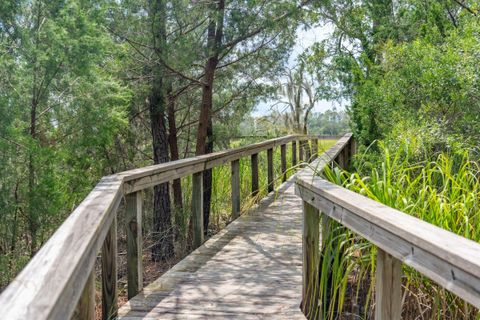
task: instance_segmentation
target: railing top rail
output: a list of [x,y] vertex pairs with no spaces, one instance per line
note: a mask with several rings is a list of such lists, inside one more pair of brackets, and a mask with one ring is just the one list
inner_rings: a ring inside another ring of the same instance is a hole
[[101,246],[116,214],[116,210],[122,198],[126,194],[147,188],[168,181],[195,173],[290,142],[308,138],[302,135],[290,135],[242,147],[210,154],[127,171],[104,177],[72,213],[12,282],[0,295],[0,313],[4,319],[62,319],[71,314],[92,269]]
[[[339,222],[385,251],[418,271],[475,306],[480,308],[480,244],[433,225],[410,215],[382,204],[359,194],[329,182],[316,175],[315,170],[307,169],[297,174],[296,185],[296,192],[306,202],[319,209],[322,213]],[[320,164],[327,161],[332,157],[320,156],[318,160]]]

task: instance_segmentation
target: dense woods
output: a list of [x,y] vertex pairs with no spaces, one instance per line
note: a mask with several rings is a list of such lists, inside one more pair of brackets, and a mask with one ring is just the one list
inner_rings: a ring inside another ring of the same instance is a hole
[[[102,0],[8,0],[0,1],[0,288],[7,286],[102,176],[138,167],[201,155],[291,133],[337,135],[352,131],[359,144],[358,155],[349,171],[329,170],[323,176],[336,183],[478,242],[478,218],[480,193],[478,147],[480,136],[480,68],[477,62],[480,51],[479,0],[178,0],[120,1]],[[191,250],[190,196],[184,191],[192,189],[192,180],[182,178],[156,186],[148,195],[154,205],[146,208],[145,233],[147,259],[165,267]],[[363,319],[373,316],[373,258],[376,248],[342,229],[330,253],[342,272],[322,275],[326,291],[340,288],[351,295],[348,301],[324,299],[323,318],[332,319],[353,305]],[[474,319],[476,311],[409,269],[405,284],[408,317],[418,311],[425,318]],[[225,208],[222,196],[228,169],[203,171],[203,216],[205,236],[210,236],[226,224],[228,219],[218,214]],[[322,28],[332,32],[296,54],[299,31],[316,32]],[[325,100],[339,107],[320,112],[317,105]],[[350,283],[347,271],[356,272],[355,284]],[[266,110],[261,116],[252,114],[262,104]]]

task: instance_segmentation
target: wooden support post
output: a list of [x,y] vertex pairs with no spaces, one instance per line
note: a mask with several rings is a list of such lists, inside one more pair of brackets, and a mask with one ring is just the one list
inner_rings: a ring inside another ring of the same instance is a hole
[[95,320],[95,274],[93,269],[88,278],[79,301],[72,317],[73,320]]
[[203,172],[193,173],[192,180],[192,217],[193,239],[193,248],[195,249],[202,245],[204,240],[204,233],[203,210]]
[[312,161],[311,155],[311,151],[310,144],[309,140],[306,140],[305,143],[306,162],[309,163]]
[[316,311],[318,307],[318,297],[319,255],[319,247],[320,233],[319,229],[320,217],[320,211],[308,203],[304,201],[303,206],[303,265],[302,304],[302,310],[308,319],[317,313]]
[[103,243],[102,250],[102,319],[106,320],[109,319],[115,319],[117,315],[117,260],[117,219],[115,217]]
[[271,148],[267,150],[267,178],[268,188],[268,192],[270,192],[274,191],[274,177],[273,158],[273,149]]
[[235,160],[231,162],[231,190],[232,212],[232,219],[237,219],[240,215],[240,207],[241,203],[240,196],[240,171],[239,173],[240,164],[239,160]]
[[376,286],[375,297],[376,301],[375,308],[375,320],[401,320],[402,302],[401,282],[402,272],[402,265],[401,261],[393,257],[382,249],[378,248],[376,264]]
[[304,158],[304,142],[305,141],[301,140],[299,142],[299,161],[302,162],[303,162]]
[[251,170],[252,180],[251,184],[252,188],[252,196],[256,196],[258,194],[259,190],[259,181],[258,162],[258,154],[252,154],[251,157]]
[[295,167],[297,164],[297,143],[296,141],[292,141],[292,146],[291,144],[292,150],[292,167]]
[[130,299],[137,295],[143,288],[143,279],[142,246],[142,208],[143,200],[141,191],[140,191],[126,195],[126,227],[127,249],[127,261],[128,299]]
[[284,144],[282,145],[281,146],[281,164],[282,178],[282,182],[286,182],[287,178],[287,171],[286,152],[286,145]]
[[318,139],[316,138],[312,140],[312,160],[314,160],[318,158]]

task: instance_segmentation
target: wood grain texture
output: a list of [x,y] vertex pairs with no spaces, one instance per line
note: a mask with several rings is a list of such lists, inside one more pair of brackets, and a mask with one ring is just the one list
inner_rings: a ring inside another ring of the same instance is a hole
[[204,241],[204,233],[203,210],[203,172],[193,174],[192,180],[192,216],[193,238],[193,249],[201,246]]
[[312,141],[312,160],[314,160],[318,158],[318,139],[316,138],[314,138],[310,141]]
[[286,151],[286,145],[284,144],[285,145],[281,145],[281,164],[282,178],[282,182],[285,182],[287,179],[287,170]]
[[130,193],[160,184],[161,183],[171,181],[201,171],[218,166],[227,164],[232,161],[263,151],[277,147],[295,140],[303,136],[297,135],[292,135],[284,137],[273,139],[258,143],[242,147],[195,157],[173,161],[162,164],[150,166],[123,172],[118,174],[121,176],[124,182],[124,193]]
[[103,242],[112,222],[121,199],[121,180],[116,176],[110,176],[102,179],[79,206],[71,214],[22,271],[2,293],[0,297],[0,313],[3,319],[63,319],[71,317],[80,298],[82,290],[86,283]]
[[258,154],[255,154],[251,155],[251,184],[252,196],[256,196],[258,194],[259,190],[259,180],[258,161]]
[[240,164],[239,160],[235,160],[231,162],[231,195],[232,215],[232,219],[237,219],[240,215],[241,200],[240,197]]
[[295,167],[297,164],[297,143],[296,141],[292,141],[291,145],[292,159],[292,167]]
[[95,320],[95,272],[91,271],[86,283],[81,296],[74,313],[71,319],[74,320]]
[[116,217],[115,217],[108,232],[102,247],[102,320],[108,320],[115,319],[117,314],[117,295],[118,297],[117,288],[117,228]]
[[319,257],[320,250],[319,246],[320,240],[320,232],[319,228],[320,222],[320,211],[304,200],[303,205],[303,248],[303,260],[302,264],[303,268],[302,277],[302,309],[305,315],[310,319],[317,313],[318,305],[318,293]]
[[220,165],[288,143],[295,141],[304,136],[293,135],[270,140],[239,148],[214,153],[207,155],[127,171],[103,178],[46,243],[24,269],[0,295],[0,314],[6,319],[63,319],[71,317],[76,307],[74,301],[79,301],[82,292],[78,289],[84,287],[107,234],[110,229],[122,196],[169,181],[195,173]]
[[305,319],[300,309],[302,285],[302,202],[293,194],[293,182],[289,180],[279,188],[278,194],[272,194],[267,198],[262,200],[254,210],[234,221],[173,267],[161,277],[151,284],[145,287],[141,293],[119,309],[119,319],[282,319]]
[[375,320],[401,320],[402,302],[402,262],[381,249],[378,248],[376,262],[375,295]]
[[128,194],[126,197],[126,221],[127,259],[127,279],[128,297],[129,299],[135,296],[143,288],[143,274],[142,251],[143,246],[142,241],[142,207],[143,203],[142,192],[140,191],[132,194]]
[[304,150],[305,152],[304,140],[299,140],[299,151],[298,149],[299,157],[299,161],[300,163],[304,161]]
[[305,140],[304,142],[305,154],[305,158],[306,162],[310,163],[312,160],[312,156],[311,151],[310,142],[309,140]]
[[267,149],[267,178],[268,192],[270,192],[274,191],[275,186],[274,185],[274,177],[273,158],[273,149]]
[[[480,244],[469,240],[375,201],[331,183],[313,175],[313,170],[306,168],[297,174],[296,184],[298,193],[302,198],[331,218],[337,221],[371,242],[397,259],[410,266],[437,283],[460,297],[475,306],[480,308]],[[317,159],[317,165],[320,167],[339,154],[341,143],[347,142],[344,140],[339,142],[328,152]]]

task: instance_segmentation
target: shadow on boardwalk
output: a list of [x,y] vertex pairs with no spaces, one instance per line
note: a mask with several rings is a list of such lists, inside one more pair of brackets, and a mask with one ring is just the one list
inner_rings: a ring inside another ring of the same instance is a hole
[[277,193],[271,194],[260,202],[250,213],[239,218],[206,242],[132,299],[118,311],[121,319],[210,319],[214,318],[259,319],[269,318],[282,319],[305,319],[299,308],[301,298],[302,276],[301,270],[302,256],[302,239],[301,200],[294,195],[294,184],[291,179],[280,187]]

